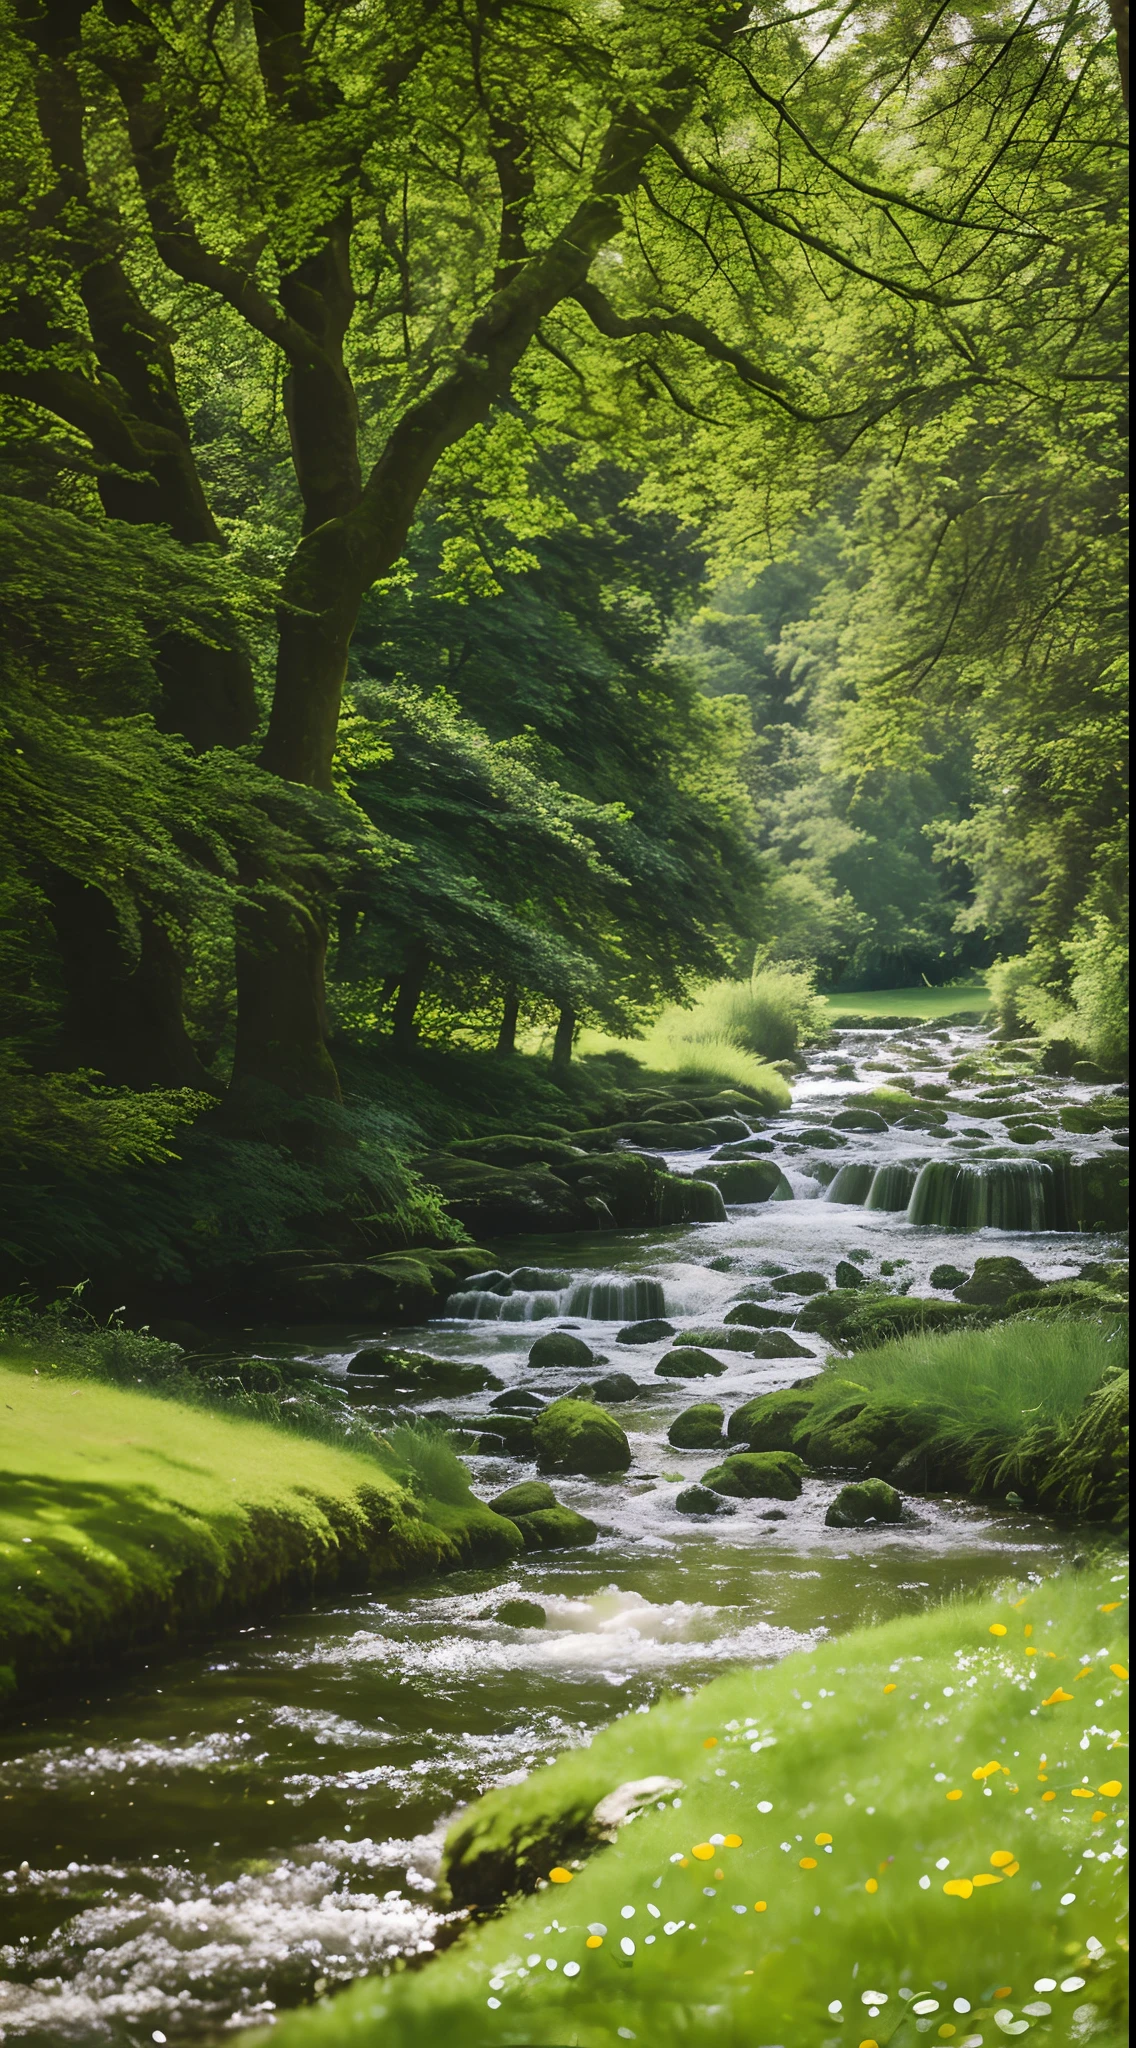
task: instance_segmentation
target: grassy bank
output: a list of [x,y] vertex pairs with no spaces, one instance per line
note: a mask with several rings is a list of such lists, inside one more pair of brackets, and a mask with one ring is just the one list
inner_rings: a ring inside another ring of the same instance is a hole
[[120,1653],[163,1644],[179,1633],[336,1585],[453,1566],[480,1556],[507,1557],[522,1546],[514,1526],[474,1501],[454,1477],[465,1471],[445,1445],[416,1448],[411,1431],[398,1430],[385,1467],[378,1457],[323,1444],[256,1421],[220,1415],[148,1394],[40,1370],[20,1356],[0,1363],[0,1700]]
[[[1123,1583],[1107,1565],[857,1632],[763,1669],[733,1672],[697,1694],[615,1722],[588,1747],[477,1803],[450,1831],[447,1863],[456,1892],[477,1896],[479,1865],[493,1885],[509,1872],[538,1891],[472,1931],[423,1971],[363,1983],[321,2009],[285,2019],[271,2037],[282,2048],[320,2048],[333,2042],[427,2044],[452,2027],[470,2048],[515,2044],[605,2048],[621,2039],[687,2048],[747,2048],[770,2041],[802,2048],[909,2048],[921,2034],[967,2048],[1029,2030],[1048,2042],[1124,2040],[1123,1864],[1113,1850],[1127,1786]],[[651,1777],[677,1781],[587,1860],[580,1854],[594,1807],[620,1786]]]
[[1128,1381],[1125,1322],[1119,1318],[1044,1320],[1024,1315],[988,1329],[917,1332],[831,1363],[805,1388],[755,1399],[730,1421],[730,1437],[757,1450],[792,1448],[814,1465],[889,1479],[914,1491],[945,1488],[987,1498],[1011,1495],[1052,1512],[1107,1522],[1125,1512],[1128,1487]]

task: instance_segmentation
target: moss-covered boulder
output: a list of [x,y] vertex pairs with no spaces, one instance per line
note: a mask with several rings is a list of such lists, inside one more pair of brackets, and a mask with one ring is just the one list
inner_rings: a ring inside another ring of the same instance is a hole
[[936,1288],[952,1290],[965,1284],[968,1278],[966,1272],[949,1262],[934,1267],[929,1276],[929,1284]]
[[723,1408],[716,1402],[695,1403],[686,1409],[674,1420],[668,1431],[668,1442],[677,1449],[715,1449],[721,1444],[725,1417]]
[[503,1388],[504,1382],[485,1366],[448,1359],[437,1359],[424,1354],[407,1352],[384,1346],[366,1346],[349,1361],[347,1372],[353,1376],[367,1376],[375,1381],[377,1398],[388,1400],[465,1396]]
[[506,1449],[511,1455],[521,1457],[532,1456],[535,1446],[534,1431],[537,1418],[536,1413],[514,1413],[498,1411],[490,1415],[459,1418],[454,1426],[460,1431],[473,1437],[484,1454],[492,1454]]
[[864,1307],[864,1293],[861,1289],[841,1288],[814,1296],[796,1316],[794,1327],[801,1332],[820,1334],[830,1341],[841,1338],[847,1325]]
[[701,1179],[663,1174],[656,1185],[654,1220],[661,1225],[726,1221],[726,1211],[722,1193],[714,1184]]
[[865,1476],[891,1478],[901,1467],[908,1483],[922,1489],[954,1484],[958,1459],[939,1445],[941,1418],[938,1412],[901,1394],[879,1394],[870,1400],[851,1391],[847,1401],[823,1410],[819,1408],[801,1425],[797,1440],[810,1465],[849,1469]]
[[598,1475],[627,1471],[631,1463],[631,1451],[625,1432],[603,1408],[591,1403],[568,1398],[552,1403],[534,1423],[534,1439],[539,1470]]
[[818,1271],[807,1269],[799,1269],[794,1271],[787,1272],[774,1279],[772,1283],[776,1292],[812,1296],[827,1291],[829,1285],[827,1277]]
[[792,1199],[792,1192],[780,1168],[771,1160],[758,1158],[727,1160],[717,1160],[695,1170],[694,1178],[712,1182],[719,1188],[725,1202],[735,1204],[757,1204],[779,1197]]
[[816,1355],[787,1331],[766,1331],[756,1333],[752,1347],[752,1354],[756,1359],[769,1360],[789,1358],[813,1359]]
[[516,1134],[499,1134],[486,1137],[454,1141],[447,1146],[445,1156],[501,1167],[526,1167],[534,1164],[555,1167],[584,1157],[581,1148],[565,1140]]
[[636,1399],[643,1391],[638,1383],[630,1374],[623,1372],[613,1372],[601,1376],[584,1387],[573,1390],[574,1398],[595,1400],[605,1405],[611,1404],[619,1405]]
[[726,1432],[730,1441],[756,1452],[796,1450],[798,1446],[798,1431],[812,1413],[815,1401],[811,1391],[786,1389],[759,1396],[745,1403],[731,1415]]
[[825,1517],[826,1526],[841,1528],[856,1528],[865,1526],[868,1522],[895,1523],[901,1519],[903,1504],[901,1494],[883,1479],[871,1478],[844,1486],[829,1507]]
[[588,1370],[594,1362],[594,1355],[589,1345],[572,1333],[564,1331],[552,1331],[538,1338],[529,1350],[528,1365],[540,1369],[565,1369],[579,1372]]
[[522,1534],[526,1551],[539,1551],[587,1545],[597,1541],[598,1529],[594,1522],[558,1502],[551,1487],[543,1481],[527,1481],[508,1489],[489,1504],[493,1512],[512,1521]]
[[887,1121],[878,1111],[851,1106],[836,1113],[832,1119],[832,1127],[837,1130],[864,1133],[877,1133],[886,1131],[888,1127]]
[[848,1139],[842,1133],[820,1124],[809,1124],[792,1133],[795,1141],[813,1149],[828,1150],[842,1150],[848,1145]]
[[868,1349],[897,1337],[928,1330],[948,1329],[965,1322],[968,1312],[966,1304],[927,1297],[897,1296],[867,1302],[860,1313],[848,1320],[843,1331],[843,1339],[855,1350]]
[[674,1349],[690,1347],[735,1351],[752,1354],[758,1333],[750,1326],[721,1324],[698,1326],[679,1332],[674,1341]]
[[655,1366],[655,1375],[667,1378],[678,1378],[720,1376],[727,1370],[726,1364],[705,1351],[693,1345],[669,1351]]
[[675,1325],[663,1319],[645,1319],[626,1326],[617,1333],[616,1343],[630,1345],[639,1345],[660,1341],[675,1334]]
[[732,1306],[723,1317],[723,1327],[741,1326],[763,1329],[790,1327],[795,1317],[792,1310],[770,1308],[760,1303],[749,1301],[741,1301]]
[[1021,1291],[1039,1288],[1043,1283],[1019,1260],[1012,1255],[978,1258],[970,1278],[953,1289],[957,1300],[969,1305],[986,1306],[999,1306]]
[[448,1152],[430,1155],[415,1163],[422,1176],[441,1191],[451,1213],[475,1236],[506,1236],[524,1232],[571,1231],[592,1226],[592,1216],[581,1196],[547,1166],[503,1167]]
[[834,1275],[836,1289],[859,1289],[867,1284],[865,1276],[857,1265],[846,1259],[842,1259],[837,1262]]
[[690,1516],[712,1516],[736,1511],[719,1493],[702,1484],[695,1484],[680,1491],[675,1499],[675,1507],[678,1513]]
[[735,1498],[768,1498],[785,1500],[797,1498],[802,1490],[803,1459],[791,1452],[778,1451],[757,1453],[743,1452],[731,1453],[719,1464],[702,1475],[702,1485],[716,1493]]
[[496,1513],[512,1519],[521,1514],[528,1514],[557,1506],[557,1500],[552,1488],[546,1482],[534,1480],[519,1483],[503,1492],[487,1504]]

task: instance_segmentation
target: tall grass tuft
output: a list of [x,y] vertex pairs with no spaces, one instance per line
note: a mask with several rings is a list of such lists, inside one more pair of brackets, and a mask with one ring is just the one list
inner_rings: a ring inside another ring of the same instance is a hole
[[757,966],[747,981],[720,981],[702,992],[696,1007],[687,1014],[686,1036],[695,1041],[701,1038],[723,1040],[767,1060],[789,1060],[802,1046],[827,1037],[829,1028],[826,1001],[816,994],[811,973],[800,968]]
[[455,1506],[465,1505],[470,1500],[471,1474],[456,1452],[448,1433],[424,1419],[395,1425],[379,1441],[379,1456],[391,1475],[410,1485],[413,1491],[420,1496]]

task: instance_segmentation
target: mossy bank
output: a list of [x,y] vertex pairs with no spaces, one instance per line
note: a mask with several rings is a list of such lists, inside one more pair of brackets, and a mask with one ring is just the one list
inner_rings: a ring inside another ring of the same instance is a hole
[[498,1918],[476,1926],[426,1968],[363,1982],[340,1998],[284,2020],[271,2038],[282,2048],[386,2042],[416,2048],[457,2029],[467,2047],[608,2048],[618,2040],[726,2048],[776,2041],[802,2048],[913,2042],[922,2034],[970,2048],[1024,2032],[1048,2042],[1124,2040],[1124,1815],[1127,1786],[1124,1574],[1107,1566],[1002,1591],[823,1643],[772,1668],[736,1670],[698,1693],[616,1721],[584,1748],[475,1804],[450,1829],[444,1867],[456,1903],[486,1907],[521,1892]]
[[503,1562],[521,1551],[524,1539],[514,1525],[457,1487],[446,1500],[424,1489],[413,1471],[393,1474],[375,1457],[142,1393],[42,1371],[19,1359],[0,1365],[0,1703],[67,1679],[111,1657],[168,1645],[181,1634],[332,1589],[478,1562]]

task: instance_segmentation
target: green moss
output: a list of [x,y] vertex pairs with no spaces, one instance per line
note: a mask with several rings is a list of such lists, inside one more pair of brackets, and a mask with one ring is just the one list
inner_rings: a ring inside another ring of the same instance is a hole
[[667,1378],[676,1378],[720,1376],[728,1370],[725,1363],[699,1347],[689,1345],[670,1350],[655,1366],[655,1375]]
[[[997,2007],[1019,2014],[1037,1977],[1084,1979],[1074,1993],[1051,1992],[1055,2040],[1082,2034],[1110,2048],[1123,2041],[1124,1954],[1116,1937],[1124,1890],[1124,1861],[1089,1859],[1071,1880],[1095,1825],[1071,1791],[1127,1779],[1112,1732],[1125,1723],[1125,1688],[1108,1667],[1126,1660],[1119,1586],[1109,1572],[1089,1569],[843,1635],[770,1666],[737,1668],[696,1694],[627,1715],[524,1782],[492,1792],[460,1816],[447,1841],[444,1870],[458,1903],[494,1904],[581,1860],[571,1879],[473,1926],[425,1967],[364,1981],[316,2010],[282,2016],[271,2037],[275,2048],[430,2047],[451,2031],[468,2047],[610,2048],[621,2032],[654,2048],[743,2048],[765,2043],[904,2038],[863,2018],[865,1989],[886,1993],[883,2015],[904,2013],[900,1989],[938,1999],[934,2028],[965,1998],[969,2027],[991,2042]],[[1077,1673],[1082,1648],[1091,1647],[1096,1724],[1080,1750],[1086,1715],[1069,1702],[1042,1703]],[[620,1788],[654,1779],[657,1789],[632,1824],[604,1830],[595,1810]],[[996,1870],[992,1856],[1011,1851],[1020,1870],[964,1899],[943,1886]],[[1036,1678],[1024,1656],[1026,1630],[1056,1653]],[[1043,1754],[1052,1802],[1034,1797]],[[1097,1794],[1110,1822],[1123,1810],[1110,1793]],[[599,1948],[587,1948],[590,1926],[606,1928]],[[984,1783],[971,1774],[993,1762],[1001,1766]],[[712,1861],[691,1854],[703,1844],[717,1848]],[[1092,1962],[1088,1937],[1104,1946]]]
[[514,1519],[523,1539],[525,1551],[539,1551],[586,1546],[598,1540],[599,1528],[592,1520],[561,1504],[526,1514],[518,1514]]
[[807,1390],[781,1390],[749,1400],[731,1415],[727,1429],[727,1438],[754,1451],[788,1451],[796,1448],[798,1430],[812,1412],[814,1396]]
[[692,1405],[683,1411],[672,1423],[668,1432],[668,1440],[672,1446],[681,1449],[716,1449],[722,1440],[725,1417],[723,1408],[718,1403],[706,1402]]
[[25,1688],[78,1666],[267,1604],[332,1586],[441,1567],[520,1550],[507,1522],[479,1506],[418,1499],[374,1458],[320,1444],[253,1421],[234,1419],[127,1389],[41,1372],[17,1362],[0,1366],[5,1476],[0,1501],[0,1611],[10,1687]]
[[863,1527],[869,1520],[889,1524],[898,1522],[902,1514],[902,1497],[895,1488],[880,1478],[871,1478],[844,1486],[829,1507],[825,1517],[826,1525],[841,1528]]
[[553,1403],[535,1420],[534,1439],[540,1470],[596,1474],[626,1471],[631,1464],[631,1452],[625,1432],[605,1410],[592,1403],[568,1398]]
[[791,1452],[778,1451],[757,1453],[742,1452],[729,1454],[720,1464],[703,1474],[701,1484],[726,1497],[796,1499],[802,1491],[801,1475],[805,1468],[803,1460]]

